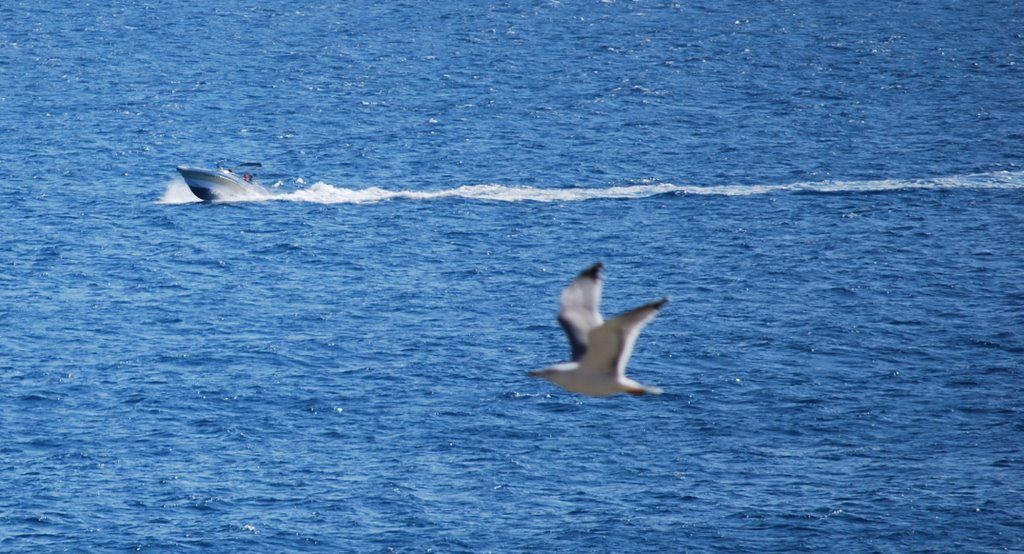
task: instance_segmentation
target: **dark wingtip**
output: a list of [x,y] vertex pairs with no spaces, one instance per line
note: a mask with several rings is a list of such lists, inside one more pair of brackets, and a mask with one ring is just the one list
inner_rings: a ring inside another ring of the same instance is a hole
[[601,262],[594,263],[594,265],[580,273],[580,277],[587,277],[595,279],[601,279],[601,273],[605,265]]
[[663,306],[670,301],[670,297],[666,296],[648,305],[655,309],[659,309]]

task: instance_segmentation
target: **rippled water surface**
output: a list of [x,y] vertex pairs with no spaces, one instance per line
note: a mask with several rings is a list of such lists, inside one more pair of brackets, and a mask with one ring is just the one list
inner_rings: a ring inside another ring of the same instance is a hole
[[[1024,550],[1024,395],[1024,148],[1024,10],[1016,3],[649,2],[369,3],[271,5],[235,0],[200,8],[172,2],[14,2],[0,6],[0,418],[0,550],[14,552],[104,551],[317,552],[587,551],[710,552],[999,552]],[[673,299],[639,337],[630,375],[666,390],[660,397],[591,399],[526,376],[569,354],[555,316],[559,293],[577,272],[600,259],[607,267],[603,310],[610,316],[667,294]],[[213,166],[219,159],[262,160],[261,187],[221,202],[199,203],[173,170],[177,164]]]

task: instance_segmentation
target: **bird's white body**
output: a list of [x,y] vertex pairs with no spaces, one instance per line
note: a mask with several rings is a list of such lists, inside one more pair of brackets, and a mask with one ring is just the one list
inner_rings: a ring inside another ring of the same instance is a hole
[[587,395],[603,397],[623,393],[627,393],[635,395],[652,394],[658,394],[662,392],[660,388],[647,386],[625,376],[616,376],[612,377],[591,371],[581,370],[579,364],[574,362],[559,363],[539,372],[532,372],[531,375],[544,378],[569,391]]
[[531,376],[544,378],[570,391],[595,396],[608,396],[621,393],[640,395],[662,393],[661,389],[644,385],[625,376],[625,371],[638,335],[645,324],[656,316],[660,307],[667,302],[667,298],[636,308],[607,322],[603,321],[599,309],[602,286],[601,276],[602,264],[598,263],[581,273],[562,293],[558,318],[569,340],[572,352],[572,361],[556,364],[540,371],[530,372]]

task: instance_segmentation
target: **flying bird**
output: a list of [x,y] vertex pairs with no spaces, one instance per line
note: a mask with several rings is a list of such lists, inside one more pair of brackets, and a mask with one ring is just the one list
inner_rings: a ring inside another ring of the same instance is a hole
[[555,364],[543,370],[529,372],[530,377],[544,378],[570,391],[593,396],[607,396],[627,392],[632,395],[661,394],[661,388],[644,385],[625,376],[625,371],[637,338],[644,325],[656,316],[660,308],[669,301],[667,297],[631,310],[605,323],[599,309],[601,297],[603,264],[599,262],[582,272],[562,291],[558,320],[567,335],[571,350],[571,361]]

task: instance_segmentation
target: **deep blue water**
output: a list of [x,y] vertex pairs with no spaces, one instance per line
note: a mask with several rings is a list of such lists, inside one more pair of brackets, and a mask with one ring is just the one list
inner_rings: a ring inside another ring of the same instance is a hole
[[[114,551],[307,552],[598,551],[701,552],[1020,552],[1024,544],[1024,5],[1013,2],[714,2],[302,3],[279,5],[239,0],[192,6],[173,1],[104,3],[11,0],[0,11],[0,552]],[[594,399],[569,393],[525,375],[569,354],[555,317],[559,292],[577,272],[599,259],[608,266],[603,308],[608,316],[668,294],[673,300],[640,336],[629,374],[666,390],[660,397]],[[196,203],[174,172],[175,165],[214,165],[220,158],[263,161],[262,189],[225,203]]]

